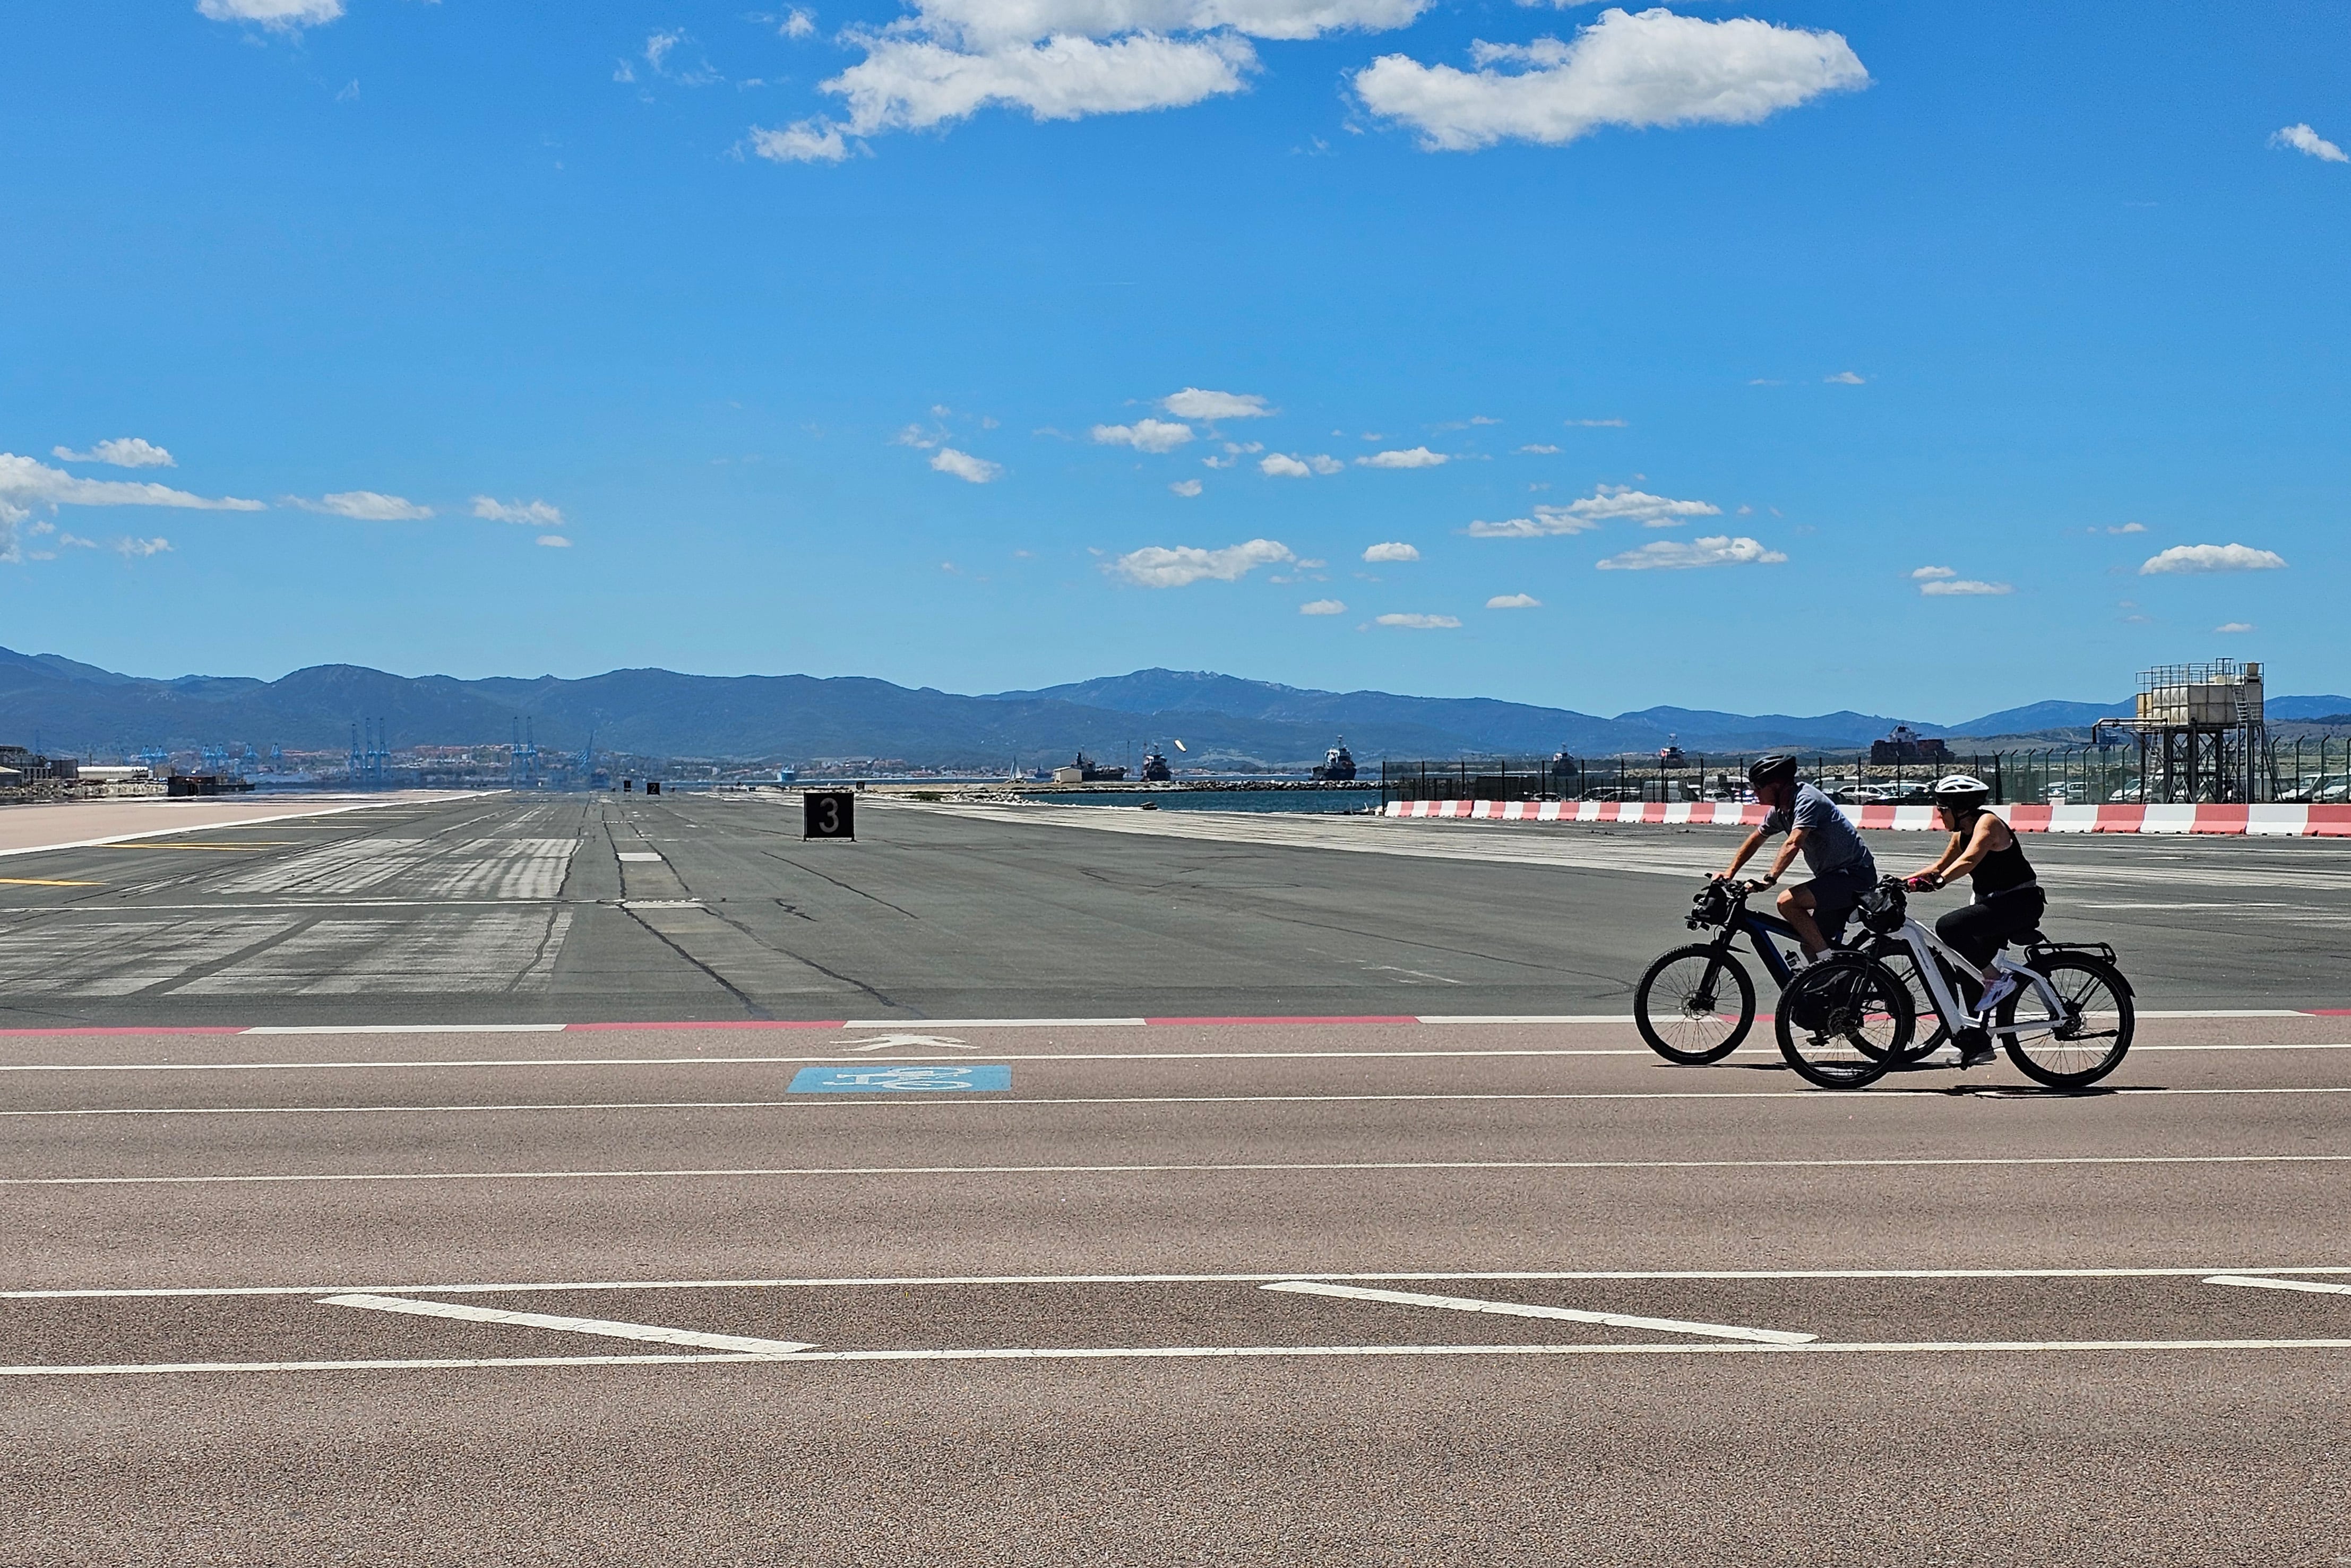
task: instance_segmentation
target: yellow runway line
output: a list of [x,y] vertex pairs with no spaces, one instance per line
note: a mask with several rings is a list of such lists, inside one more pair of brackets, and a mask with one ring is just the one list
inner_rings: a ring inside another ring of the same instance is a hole
[[0,878],[0,885],[64,887],[85,887],[105,885],[99,882],[39,879]]

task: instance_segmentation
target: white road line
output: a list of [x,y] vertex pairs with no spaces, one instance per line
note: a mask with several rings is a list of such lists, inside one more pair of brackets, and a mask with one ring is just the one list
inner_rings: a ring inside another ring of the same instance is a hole
[[511,1312],[403,1297],[392,1297],[364,1293],[345,1293],[326,1298],[319,1303],[436,1318],[545,1329],[695,1348],[763,1355],[789,1354],[812,1348],[812,1343],[714,1333],[605,1320]]
[[1433,1282],[1911,1281],[2102,1280],[2170,1279],[2213,1275],[2351,1275],[2351,1265],[2207,1267],[1949,1268],[1724,1270],[1478,1270],[1214,1272],[820,1277],[734,1279],[440,1282],[423,1284],[107,1287],[0,1291],[0,1300],[282,1296],[317,1297],[335,1293],[448,1295],[452,1294],[824,1288],[1262,1283],[1302,1280]]
[[1838,1158],[1770,1160],[1243,1162],[1105,1165],[920,1166],[736,1167],[411,1172],[352,1172],[0,1177],[0,1187],[44,1187],[482,1182],[1012,1176],[1284,1174],[1385,1172],[1864,1169],[2292,1165],[2351,1164],[2351,1155],[2204,1155]]
[[374,1035],[378,1034],[559,1033],[568,1026],[560,1023],[478,1023],[448,1025],[430,1024],[341,1026],[326,1025],[253,1026],[237,1030],[238,1036]]
[[1375,1289],[1310,1280],[1288,1280],[1263,1284],[1261,1290],[1391,1304],[1562,1321],[1614,1327],[1657,1331],[1778,1345],[1810,1343],[1819,1337],[1813,1334],[1555,1307]]
[[183,822],[164,828],[87,840],[0,850],[0,857],[104,846],[192,832],[217,832],[281,821],[336,815],[352,811],[400,806],[440,805],[449,801],[475,798],[486,791],[469,791],[437,794],[430,800],[412,797],[366,801],[355,804],[227,821],[193,823]]
[[[330,1071],[785,1065],[859,1064],[867,1058],[837,1053],[789,1055],[686,1055],[615,1058],[594,1057],[141,1062],[0,1062],[0,1073]],[[1652,1059],[1655,1054],[1645,1047],[1564,1047],[1437,1050],[1159,1051],[991,1052],[990,1061],[1008,1062],[1104,1062],[1604,1058]],[[2153,1052],[2351,1051],[2351,1042],[2290,1042],[2268,1044],[2133,1045],[2132,1055]],[[1779,1052],[1767,1046],[1744,1047],[1729,1061],[1776,1060]],[[956,1061],[964,1058],[893,1058],[907,1064]],[[542,1032],[548,1026],[512,1026],[511,1032]],[[324,1034],[332,1030],[288,1030],[272,1032]]]
[[2290,1279],[2229,1274],[2220,1274],[2204,1279],[2202,1282],[2208,1284],[2264,1288],[2319,1293],[2351,1295],[2351,1285]]
[[1739,1343],[1597,1344],[1397,1344],[942,1349],[813,1351],[787,1355],[633,1356],[146,1364],[0,1366],[0,1377],[470,1369],[496,1367],[684,1364],[784,1365],[857,1362],[1207,1360],[1474,1357],[1777,1355],[1947,1354],[2156,1354],[2202,1351],[2351,1351],[2351,1338],[2275,1339],[1898,1342],[1817,1342],[1801,1344]]
[[[1496,1102],[1802,1100],[1843,1106],[1814,1091],[1574,1092],[1026,1097],[976,1099],[968,1095],[814,1098],[742,1101],[524,1103],[425,1104],[85,1107],[0,1110],[0,1118],[141,1116],[413,1114],[717,1110],[848,1111],[955,1105],[979,1108],[1114,1105]],[[2351,1086],[2171,1088],[2122,1086],[2105,1092],[2110,1095],[2160,1099],[2196,1097],[2351,1094]],[[1878,1089],[1865,1103],[1950,1099],[1972,1087],[1956,1083],[1944,1088]],[[1996,1099],[2043,1098],[2043,1092],[2004,1082]]]

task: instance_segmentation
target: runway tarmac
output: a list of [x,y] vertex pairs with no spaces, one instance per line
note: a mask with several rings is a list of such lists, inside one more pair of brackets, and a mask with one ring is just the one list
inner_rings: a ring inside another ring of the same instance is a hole
[[2150,1013],[2108,1093],[2043,1093],[2010,1068],[1905,1071],[1855,1095],[1813,1092],[1758,1047],[1708,1070],[1667,1067],[1615,1020],[1640,962],[1677,940],[1688,877],[1729,836],[1341,821],[1226,822],[901,807],[867,812],[859,843],[804,845],[773,803],[495,797],[206,831],[201,839],[12,857],[0,899],[0,1563],[2053,1563],[2351,1562],[2351,1472],[2339,1438],[2351,1386],[2351,1028],[2336,972],[2351,865],[2328,843],[2032,844],[2074,932],[2115,940]]

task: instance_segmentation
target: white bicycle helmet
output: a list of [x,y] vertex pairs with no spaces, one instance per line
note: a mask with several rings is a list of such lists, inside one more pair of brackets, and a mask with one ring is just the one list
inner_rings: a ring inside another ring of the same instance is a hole
[[1933,787],[1932,792],[1936,805],[1959,812],[1980,809],[1989,802],[1991,788],[1980,779],[1966,774],[1953,774],[1940,779]]

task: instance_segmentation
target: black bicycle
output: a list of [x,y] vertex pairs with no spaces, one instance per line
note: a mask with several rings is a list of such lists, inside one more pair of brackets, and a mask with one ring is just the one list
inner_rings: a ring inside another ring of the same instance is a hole
[[[1749,938],[1758,961],[1784,993],[1795,971],[1778,942],[1796,940],[1792,927],[1776,916],[1749,908],[1748,901],[1764,883],[1710,881],[1695,896],[1685,924],[1690,930],[1715,928],[1713,939],[1672,949],[1653,962],[1636,985],[1634,999],[1635,1021],[1645,1042],[1662,1058],[1680,1065],[1705,1065],[1728,1057],[1746,1038],[1756,1018],[1756,988],[1734,945],[1741,935]],[[1903,1032],[1899,1051],[1887,1065],[1905,1065],[1924,1058],[1949,1038],[1938,1019],[1913,1011],[1911,1028]],[[1924,986],[1909,986],[1905,968],[1911,961],[1906,953],[1889,956],[1887,966],[1905,985],[1902,996],[1926,995]],[[1882,999],[1899,1006],[1897,997]]]

